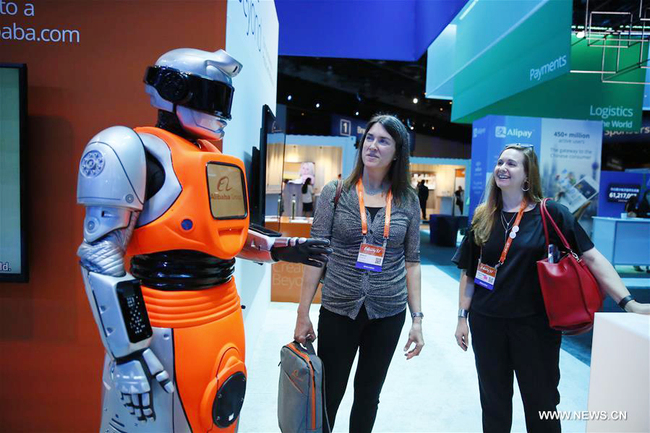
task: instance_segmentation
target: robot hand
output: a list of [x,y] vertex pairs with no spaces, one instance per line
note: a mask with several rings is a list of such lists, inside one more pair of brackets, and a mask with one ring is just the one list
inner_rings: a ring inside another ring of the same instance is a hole
[[146,421],[150,419],[155,419],[155,414],[153,410],[153,396],[151,386],[152,378],[156,379],[166,392],[170,393],[174,392],[174,387],[167,372],[151,349],[145,349],[137,358],[124,362],[115,361],[111,369],[112,377],[114,383],[117,389],[121,394],[121,399],[125,407],[140,421]]
[[311,266],[322,268],[328,261],[328,256],[333,250],[329,248],[330,242],[327,240],[300,238],[294,237],[288,239],[287,246],[279,247],[274,246],[271,250],[272,258],[277,261],[284,261],[296,263],[302,263]]

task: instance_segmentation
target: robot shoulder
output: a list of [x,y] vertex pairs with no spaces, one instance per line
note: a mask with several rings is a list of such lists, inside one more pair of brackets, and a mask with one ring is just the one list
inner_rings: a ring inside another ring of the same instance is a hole
[[143,142],[146,152],[147,162],[151,164],[153,160],[153,169],[148,173],[147,198],[137,223],[138,228],[156,220],[170,209],[182,191],[182,187],[175,173],[172,161],[172,155],[168,144],[160,138],[149,133],[138,131],[138,133]]
[[138,211],[142,209],[145,197],[146,177],[146,168],[145,149],[141,138],[133,129],[122,126],[114,126],[104,130],[91,139],[84,149],[79,168],[77,194],[77,203],[87,206],[107,206],[130,209]]

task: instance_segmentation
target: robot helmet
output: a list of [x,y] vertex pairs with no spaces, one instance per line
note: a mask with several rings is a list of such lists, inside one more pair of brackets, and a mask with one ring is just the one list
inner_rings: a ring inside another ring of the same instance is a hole
[[191,134],[200,138],[219,139],[223,136],[223,130],[231,117],[230,113],[234,91],[231,78],[238,74],[243,66],[224,51],[210,52],[193,49],[176,49],[162,55],[154,66],[148,67],[145,73],[144,81],[153,106],[162,110],[175,113],[184,129]]

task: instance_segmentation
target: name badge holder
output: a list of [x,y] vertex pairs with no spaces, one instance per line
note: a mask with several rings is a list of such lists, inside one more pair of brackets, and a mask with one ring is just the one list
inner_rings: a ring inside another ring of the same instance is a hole
[[387,241],[389,237],[392,202],[392,192],[388,191],[387,199],[383,241],[383,245],[380,246],[367,243],[367,237],[368,229],[366,211],[364,201],[362,180],[357,181],[357,191],[359,199],[359,204],[362,227],[363,240],[361,244],[356,264],[356,268],[377,272],[381,272],[386,251]]
[[527,206],[527,202],[523,200],[513,226],[506,241],[498,263],[493,267],[486,264],[482,263],[482,248],[481,252],[474,282],[474,284],[489,290],[494,290],[494,282],[495,282],[498,269],[505,261],[508,252],[514,239],[515,239],[519,230],[519,226],[524,212]]

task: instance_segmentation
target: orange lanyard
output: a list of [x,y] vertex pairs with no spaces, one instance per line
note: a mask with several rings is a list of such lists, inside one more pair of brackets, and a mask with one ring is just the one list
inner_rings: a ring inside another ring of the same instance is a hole
[[[519,229],[519,224],[522,218],[524,212],[527,206],[527,201],[523,200],[513,226],[504,246],[504,248],[501,254],[500,259],[496,266],[497,267],[501,266],[505,262],[506,256],[509,250],[513,240],[517,233]],[[517,230],[513,229],[517,226]]]
[[[362,180],[360,178],[357,183],[357,190],[359,201],[360,214],[361,218],[362,226],[362,233],[365,239],[368,231],[366,211],[364,200]],[[388,239],[389,235],[390,227],[391,214],[392,202],[392,191],[389,190],[387,197],[386,211],[384,229],[384,240]]]

